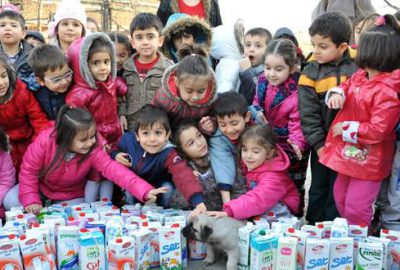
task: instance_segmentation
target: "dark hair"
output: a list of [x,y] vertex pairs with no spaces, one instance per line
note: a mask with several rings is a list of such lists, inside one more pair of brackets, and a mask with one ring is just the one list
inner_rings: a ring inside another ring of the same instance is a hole
[[349,43],[351,38],[352,30],[351,22],[346,15],[340,12],[328,12],[321,15],[314,20],[309,29],[309,36],[319,35],[325,38],[329,37],[332,41],[337,47],[343,43]]
[[174,128],[172,134],[173,134],[172,138],[172,142],[176,145],[177,150],[179,151],[181,155],[185,156],[184,149],[183,151],[182,145],[180,141],[180,137],[183,131],[184,131],[192,127],[199,129],[198,124],[196,124],[196,122],[191,119],[185,119],[179,123],[179,125]]
[[95,24],[95,25],[97,29],[97,31],[100,31],[100,28],[97,22],[93,18],[89,17],[88,16],[86,21],[87,23],[90,22],[94,24]]
[[17,21],[21,27],[23,29],[21,30],[26,30],[25,21],[24,17],[19,13],[17,13],[11,10],[5,10],[1,12],[0,13],[0,19],[7,18],[8,18],[11,20]]
[[[54,157],[50,164],[39,176],[42,177],[58,168],[60,166],[69,150],[73,141],[75,137],[79,132],[86,131],[91,127],[96,125],[95,121],[92,115],[87,110],[80,108],[71,108],[65,105],[60,108],[57,117],[54,131],[52,132],[51,136],[54,136],[55,132],[56,139],[57,149]],[[92,150],[97,144],[97,143],[90,149],[90,151],[82,156],[78,163],[79,164],[85,160],[90,154]]]
[[35,75],[40,78],[43,79],[45,75],[45,72],[49,70],[53,72],[54,71],[63,67],[68,64],[68,62],[65,54],[59,47],[52,45],[42,45],[33,49],[30,53],[28,58],[28,62],[32,69]]
[[[355,34],[357,25],[361,23],[361,27],[360,25],[361,30],[360,34],[365,31],[372,27],[372,25],[376,19],[379,15],[380,14],[374,13],[367,16],[362,16],[355,19],[357,20],[354,21],[352,33],[352,39],[354,39]],[[364,27],[368,27],[367,28],[363,31]]]
[[110,45],[106,39],[102,38],[95,38],[90,46],[88,53],[88,62],[92,56],[96,53],[101,52],[105,52],[109,53],[111,59],[112,57],[113,59],[113,52],[111,48],[110,49]]
[[248,106],[246,98],[241,94],[234,91],[229,91],[219,94],[217,98],[212,105],[214,114],[219,117],[231,116],[237,114],[245,117],[248,112]]
[[361,35],[356,57],[355,62],[361,69],[370,68],[382,72],[390,72],[396,69],[400,68],[400,28],[394,16],[390,15],[386,15],[382,17],[384,21],[382,25],[376,25],[365,32]]
[[130,33],[132,37],[135,30],[143,30],[148,29],[154,27],[159,34],[160,36],[162,32],[163,25],[160,19],[155,15],[151,13],[140,13],[134,17],[130,24]]
[[183,46],[177,53],[179,61],[176,68],[176,75],[179,81],[180,80],[184,79],[185,75],[205,76],[211,74],[211,70],[208,64],[207,59],[207,53],[204,47],[200,45],[195,44],[194,46],[187,45],[183,45]]
[[254,141],[265,149],[268,150],[277,148],[276,147],[276,140],[275,135],[272,129],[269,125],[265,124],[259,124],[248,127],[241,136],[240,139],[239,149],[239,153],[241,152],[243,145],[245,141],[250,139]]
[[133,123],[135,133],[138,133],[140,128],[145,128],[149,127],[151,128],[154,124],[158,123],[162,125],[166,131],[167,133],[171,130],[168,117],[167,112],[161,108],[155,106],[150,104],[146,104],[134,114],[134,125]]
[[259,36],[265,38],[266,44],[267,45],[272,38],[272,34],[267,29],[260,27],[256,27],[258,28],[253,28],[249,30],[246,32],[245,37],[248,36]]
[[279,38],[281,39],[275,39],[270,42],[266,50],[265,56],[269,55],[270,54],[276,54],[283,57],[283,58],[285,62],[290,68],[297,64],[297,50],[296,46],[291,40],[283,38]]
[[108,33],[107,33],[110,38],[112,42],[124,45],[128,51],[129,52],[131,52],[132,49],[131,46],[129,39],[127,36],[119,32],[110,32]]
[[8,62],[4,55],[0,55],[0,66],[2,66],[5,68],[9,81],[9,86],[6,94],[4,97],[4,101],[7,101],[12,96],[17,80],[17,75],[13,68],[12,67]]
[[10,151],[10,147],[8,137],[6,133],[0,125],[0,151],[4,152],[8,152]]

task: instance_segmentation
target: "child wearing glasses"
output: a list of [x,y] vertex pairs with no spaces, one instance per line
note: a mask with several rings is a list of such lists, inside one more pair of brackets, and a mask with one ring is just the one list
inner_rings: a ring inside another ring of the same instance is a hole
[[61,49],[53,45],[43,45],[33,49],[28,60],[28,61],[32,68],[37,81],[41,86],[39,90],[34,93],[42,109],[46,113],[48,120],[55,120],[59,109],[65,104],[65,95],[71,83],[73,73],[71,69],[69,68],[66,56]]

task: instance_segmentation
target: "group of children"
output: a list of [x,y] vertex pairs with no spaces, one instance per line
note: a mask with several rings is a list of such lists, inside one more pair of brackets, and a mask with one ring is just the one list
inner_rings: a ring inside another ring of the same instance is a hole
[[[273,36],[265,28],[255,28],[246,32],[242,46],[243,57],[236,62],[240,70],[231,88],[220,92],[209,54],[212,42],[210,25],[200,19],[182,14],[172,14],[164,27],[156,15],[145,13],[137,14],[130,24],[130,39],[119,33],[95,33],[85,36],[84,13],[63,6],[55,15],[53,45],[43,45],[32,49],[23,39],[25,28],[23,15],[9,10],[0,12],[0,43],[4,56],[0,57],[0,211],[22,205],[27,212],[38,214],[44,205],[56,202],[92,202],[101,198],[113,199],[113,184],[126,191],[126,203],[143,202],[156,202],[161,206],[193,209],[192,216],[205,212],[211,215],[246,219],[272,211],[278,216],[304,215],[304,184],[309,155],[312,177],[306,218],[309,223],[333,219],[340,215],[353,224],[370,224],[373,212],[372,206],[378,195],[381,183],[391,174],[400,109],[398,94],[400,87],[400,28],[392,15],[381,16],[361,35],[356,52],[349,47],[352,30],[350,22],[342,13],[330,12],[319,16],[309,28],[313,52],[306,64],[293,32],[283,27]],[[394,211],[392,196],[387,196],[381,210]]]

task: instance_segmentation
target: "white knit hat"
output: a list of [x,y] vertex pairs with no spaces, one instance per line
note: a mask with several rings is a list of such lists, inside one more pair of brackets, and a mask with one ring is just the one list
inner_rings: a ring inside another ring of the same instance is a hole
[[53,21],[49,23],[48,31],[49,35],[55,37],[56,35],[55,30],[60,21],[64,20],[65,19],[75,19],[79,21],[82,25],[85,31],[86,27],[86,23],[87,17],[84,6],[81,4],[80,0],[62,0],[62,1],[58,6],[54,16],[54,20]]

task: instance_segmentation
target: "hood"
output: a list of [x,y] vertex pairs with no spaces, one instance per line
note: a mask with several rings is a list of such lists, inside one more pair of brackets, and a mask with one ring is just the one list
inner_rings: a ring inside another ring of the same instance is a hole
[[282,148],[277,144],[276,146],[277,154],[273,159],[265,162],[253,171],[248,171],[248,169],[244,163],[242,161],[243,168],[245,173],[250,173],[248,174],[254,173],[275,172],[282,172],[288,169],[290,165],[290,161],[289,158]]
[[375,76],[370,80],[368,80],[366,75],[366,71],[362,69],[360,69],[353,75],[355,82],[359,85],[367,85],[369,84],[374,85],[377,83],[381,84],[382,83],[393,89],[398,93],[400,93],[400,69],[397,69],[391,72],[384,72],[380,73]]
[[[210,0],[201,0],[203,4],[205,13],[206,13],[206,19],[209,23],[211,20],[211,13],[212,5]],[[180,12],[179,5],[179,0],[171,0],[170,5],[171,8],[174,14]]]
[[173,36],[179,33],[184,32],[192,33],[196,44],[200,44],[205,46],[207,52],[209,52],[211,45],[212,34],[211,33],[211,29],[208,23],[196,17],[192,17],[187,15],[182,15],[181,13],[177,13],[170,16],[166,25],[163,30],[163,35],[165,39],[163,46],[163,51],[166,57],[172,59],[175,63],[178,62],[176,54],[176,49],[172,41]]
[[237,23],[235,26],[221,25],[212,29],[212,36],[211,51],[210,53],[213,58],[218,59],[226,58],[231,59],[240,59],[242,54],[241,50],[243,46],[244,27],[240,27]]
[[296,46],[298,46],[298,42],[297,39],[294,34],[290,29],[286,27],[281,27],[283,28],[279,28],[275,33],[273,37],[274,39],[283,38],[287,37],[288,38],[295,43]]
[[111,61],[111,75],[109,79],[110,80],[114,81],[116,74],[116,61],[115,63],[116,55],[114,45],[109,36],[103,33],[99,32],[90,35],[85,38],[81,38],[74,41],[70,46],[67,53],[69,64],[72,69],[74,73],[74,84],[79,86],[92,88],[97,90],[97,85],[95,80],[92,75],[89,69],[88,61],[89,57],[88,53],[90,48],[95,40],[99,39],[105,41],[111,49],[112,54]]

